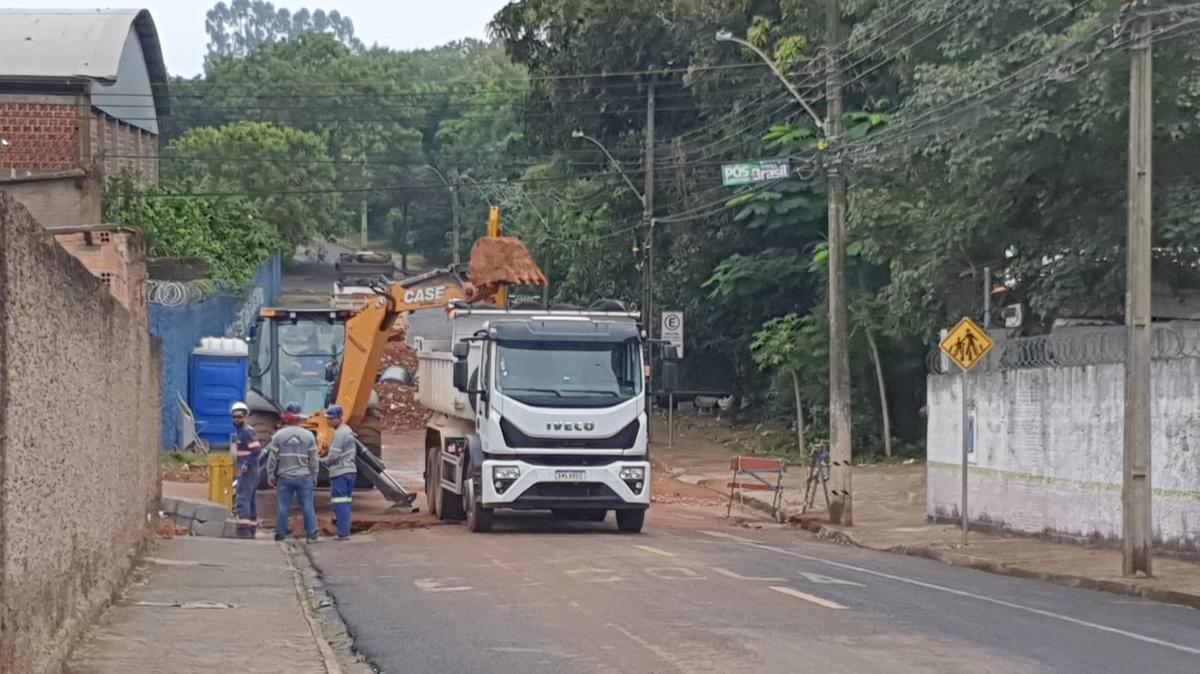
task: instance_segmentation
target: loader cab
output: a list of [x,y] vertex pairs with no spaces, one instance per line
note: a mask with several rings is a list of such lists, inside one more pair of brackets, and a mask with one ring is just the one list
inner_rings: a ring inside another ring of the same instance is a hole
[[290,402],[300,402],[304,416],[326,408],[332,402],[345,344],[345,322],[352,314],[348,311],[331,311],[327,309],[286,309],[268,308],[260,311],[258,320],[251,330],[251,355],[249,388],[280,407]]

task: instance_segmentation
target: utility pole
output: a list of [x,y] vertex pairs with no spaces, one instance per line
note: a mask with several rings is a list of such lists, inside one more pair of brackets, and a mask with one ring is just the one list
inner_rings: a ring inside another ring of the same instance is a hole
[[1126,300],[1127,354],[1125,365],[1124,446],[1122,503],[1123,509],[1123,574],[1129,576],[1141,572],[1151,576],[1152,490],[1151,485],[1151,256],[1152,204],[1151,200],[1152,136],[1152,58],[1151,19],[1147,16],[1139,16],[1132,21],[1128,179],[1129,183]]
[[846,234],[845,226],[846,196],[845,178],[842,174],[836,146],[840,141],[841,119],[843,114],[842,87],[839,59],[839,8],[837,0],[826,0],[827,40],[827,109],[826,130],[828,165],[828,217],[829,277],[828,281],[830,378],[830,437],[831,493],[830,518],[832,523],[848,526],[853,525],[852,492],[852,447],[849,361],[847,346]]
[[[653,339],[654,333],[653,328],[654,320],[653,311],[654,231],[655,147],[655,121],[656,115],[655,82],[651,79],[648,84],[647,93],[645,144],[645,184],[642,201],[643,205],[642,223],[643,227],[643,322],[648,338]],[[651,417],[653,408],[652,365],[653,346],[646,348],[647,355],[645,384],[646,390],[647,441],[649,442],[651,433]]]
[[451,173],[454,181],[449,187],[451,199],[452,219],[452,258],[453,264],[456,268],[461,263],[460,252],[460,207],[458,191],[458,177],[457,170]]
[[643,195],[642,229],[643,233],[643,315],[648,336],[653,337],[652,293],[653,275],[653,227],[655,156],[655,83],[650,80],[647,90],[645,145],[645,185]]
[[[368,193],[364,191],[362,194],[361,207],[360,238],[361,249],[367,249],[369,239],[368,212]],[[364,134],[363,141],[363,153],[362,157],[363,163],[363,175],[367,176],[367,158],[366,137]]]

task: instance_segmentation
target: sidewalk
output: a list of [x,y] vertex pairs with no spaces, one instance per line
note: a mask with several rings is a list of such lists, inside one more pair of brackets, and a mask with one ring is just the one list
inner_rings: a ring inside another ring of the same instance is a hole
[[175,674],[226,671],[249,672],[308,672],[323,674],[342,671],[307,603],[300,575],[284,547],[269,540],[244,541],[215,538],[184,537],[156,541],[136,569],[131,584],[75,648],[67,672],[171,672]]
[[[1143,597],[1200,608],[1200,563],[1157,554],[1154,558],[1155,578],[1128,579],[1121,576],[1121,550],[1017,535],[971,532],[968,546],[963,546],[960,526],[953,524],[929,524],[925,512],[925,465],[856,465],[854,473],[854,527],[836,527],[829,524],[822,493],[817,495],[815,508],[801,515],[807,466],[790,466],[784,481],[784,505],[782,518],[826,538],[870,549],[926,557],[950,564],[1010,575]],[[682,481],[723,491],[730,478],[729,461],[735,452],[713,440],[716,434],[697,427],[678,435],[672,449],[657,441],[652,452],[659,469]],[[770,509],[771,492],[748,492],[744,495],[747,509],[766,517]],[[666,438],[665,427],[655,439]],[[735,500],[734,515],[740,511]]]

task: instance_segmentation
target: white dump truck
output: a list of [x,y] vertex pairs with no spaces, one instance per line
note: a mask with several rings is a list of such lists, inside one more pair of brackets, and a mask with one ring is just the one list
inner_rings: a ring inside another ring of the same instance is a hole
[[489,531],[495,509],[549,510],[566,519],[600,522],[613,510],[618,528],[624,532],[640,532],[651,499],[642,333],[636,317],[617,302],[602,302],[587,310],[528,310],[473,307],[465,304],[453,309],[436,336],[411,336],[419,355],[418,400],[434,413],[426,428],[425,485],[431,511],[443,520],[465,518],[471,531]]

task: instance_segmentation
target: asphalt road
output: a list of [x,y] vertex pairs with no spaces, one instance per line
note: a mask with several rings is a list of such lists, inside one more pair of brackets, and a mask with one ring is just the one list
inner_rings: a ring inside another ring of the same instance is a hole
[[656,505],[643,535],[619,535],[612,522],[580,525],[528,514],[498,520],[496,533],[474,535],[453,524],[419,530],[359,535],[351,543],[321,543],[312,555],[362,654],[384,672],[1040,672],[1200,672],[1200,611],[957,568],[926,560],[832,545],[793,531],[737,529],[706,513]]

